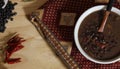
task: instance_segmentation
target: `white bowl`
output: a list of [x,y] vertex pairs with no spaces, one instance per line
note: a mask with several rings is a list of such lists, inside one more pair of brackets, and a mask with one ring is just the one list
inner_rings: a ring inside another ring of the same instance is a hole
[[[103,64],[109,64],[114,63],[118,61],[120,61],[120,56],[110,60],[105,61],[99,60],[97,60],[89,56],[82,48],[79,42],[78,35],[79,29],[81,24],[86,17],[92,13],[96,11],[98,11],[104,9],[105,11],[106,7],[105,5],[98,5],[100,6],[96,6],[89,9],[82,14],[79,18],[75,26],[74,33],[74,39],[77,47],[81,54],[89,60],[96,63]],[[114,7],[113,6],[111,11],[117,13],[119,16],[120,14],[120,10]]]

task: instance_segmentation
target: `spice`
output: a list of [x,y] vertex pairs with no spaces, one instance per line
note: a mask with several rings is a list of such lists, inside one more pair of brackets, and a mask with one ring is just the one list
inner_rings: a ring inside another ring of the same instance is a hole
[[13,58],[15,59],[11,59],[7,60],[8,65],[9,64],[13,64],[16,63],[21,62],[20,59],[22,58]]
[[15,52],[23,48],[24,47],[21,43],[25,41],[22,37],[19,37],[19,35],[17,35],[13,37],[9,40],[8,41],[7,43],[8,45],[6,48],[5,54],[6,52],[5,62],[9,64],[11,64],[15,63],[20,62],[20,59],[22,58],[10,58],[11,55]]
[[23,47],[22,42],[26,41],[21,37],[18,36],[20,35],[15,35],[15,36],[8,40],[7,45],[4,51],[5,55],[5,57],[4,62],[10,64],[12,64],[20,62],[20,59],[22,58],[10,58],[13,53],[23,48],[24,46]]
[[12,16],[16,15],[16,12],[11,11],[14,10],[14,6],[18,4],[17,3],[13,3],[10,1],[9,0],[5,8],[2,8],[2,7],[4,4],[4,0],[0,0],[0,32],[4,32],[6,27],[5,26],[6,22],[7,24],[9,19],[12,20],[13,20],[12,17]]

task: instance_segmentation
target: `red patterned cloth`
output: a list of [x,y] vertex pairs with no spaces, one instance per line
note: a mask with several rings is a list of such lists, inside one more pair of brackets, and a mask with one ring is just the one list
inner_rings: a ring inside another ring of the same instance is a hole
[[[73,37],[74,26],[75,24],[73,26],[65,26],[59,25],[61,16],[61,13],[76,13],[75,22],[76,23],[77,20],[82,13],[89,8],[95,5],[98,5],[96,4],[95,4],[94,0],[50,0],[40,8],[44,8],[45,11],[44,12],[43,18],[42,19],[43,21],[48,27],[55,35],[59,40],[69,41],[73,41],[74,40]],[[74,43],[73,46],[72,50],[71,55],[76,61],[77,62],[79,63],[82,68],[83,69],[120,69],[120,62],[114,63],[115,64],[103,65],[94,63],[88,60],[84,57],[81,54],[76,47]],[[115,3],[114,6],[120,9],[120,5],[117,3]]]
[[[52,30],[52,31],[58,39],[67,41],[71,41],[73,40],[73,36],[74,26],[69,26],[71,27],[67,26],[60,26],[59,23],[61,15],[61,13],[66,13],[64,12],[71,13],[75,13],[77,14],[76,17],[75,21],[77,21],[78,18],[86,9],[91,7],[92,5],[93,7],[93,0],[50,0],[41,8],[44,8],[45,11],[43,17],[43,21],[47,26],[48,24],[49,29]],[[86,3],[87,2],[89,3]]]

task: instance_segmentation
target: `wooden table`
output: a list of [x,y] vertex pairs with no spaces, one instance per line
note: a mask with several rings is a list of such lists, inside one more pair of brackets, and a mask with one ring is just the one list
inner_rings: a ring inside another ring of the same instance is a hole
[[5,32],[4,33],[0,33],[0,36],[3,37],[10,34],[11,33],[17,32],[21,35],[20,36],[24,37],[27,41],[22,44],[25,46],[22,50],[21,50],[15,53],[12,57],[21,57],[22,59],[20,63],[12,64],[13,65],[9,64],[0,64],[0,69],[66,69],[66,68],[62,62],[60,60],[55,54],[49,46],[45,41],[39,34],[35,28],[31,23],[26,17],[27,14],[29,14],[39,7],[44,4],[47,0],[36,0],[29,2],[23,2],[20,0],[11,0],[12,2],[16,2],[19,4],[15,7],[15,11],[18,13],[16,14],[18,15],[14,16],[14,21],[9,21],[9,22],[6,26],[7,28]]

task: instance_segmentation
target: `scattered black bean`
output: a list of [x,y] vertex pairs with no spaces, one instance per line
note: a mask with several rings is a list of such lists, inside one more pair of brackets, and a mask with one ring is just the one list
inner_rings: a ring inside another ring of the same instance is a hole
[[13,18],[10,18],[11,21],[13,21]]
[[17,14],[16,12],[12,12],[13,9],[14,11],[14,6],[18,4],[17,3],[13,3],[10,1],[9,0],[5,8],[3,10],[2,6],[4,5],[4,1],[2,0],[0,0],[0,32],[4,32],[6,28],[5,25],[7,22],[8,24],[8,20],[14,21],[13,20],[13,18],[12,17]]

